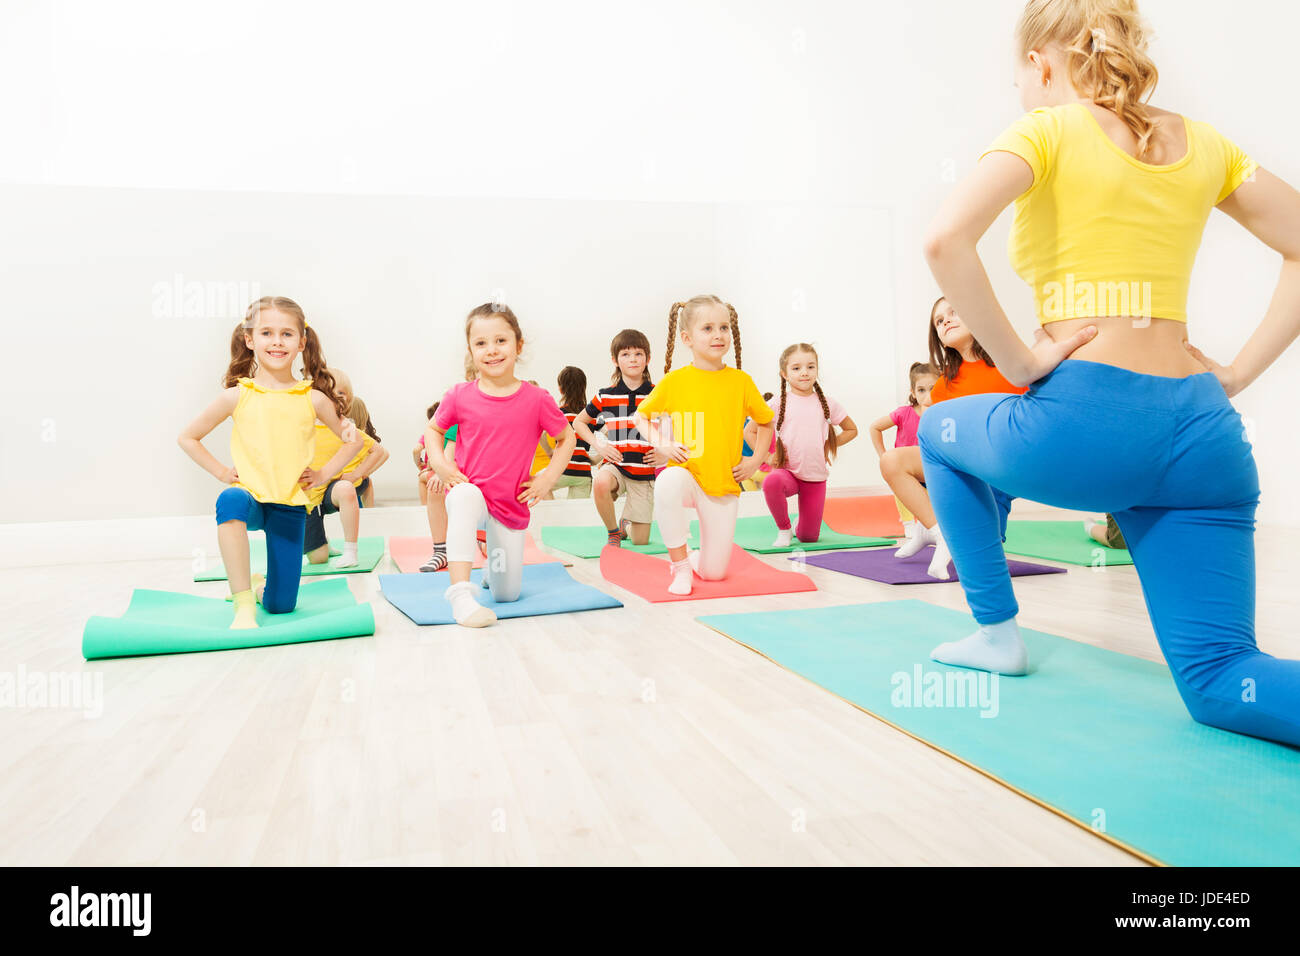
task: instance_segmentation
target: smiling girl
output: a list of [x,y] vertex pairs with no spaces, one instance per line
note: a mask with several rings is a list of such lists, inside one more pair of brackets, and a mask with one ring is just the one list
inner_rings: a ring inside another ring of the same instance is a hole
[[[466,319],[466,338],[478,377],[448,389],[426,429],[425,448],[434,475],[429,479],[429,491],[446,490],[448,569],[451,583],[445,594],[458,624],[479,628],[496,623],[496,613],[478,603],[469,575],[477,548],[476,531],[486,529],[487,560],[482,580],[496,602],[513,602],[520,597],[524,546],[531,505],[551,492],[576,447],[576,436],[553,398],[543,389],[515,378],[515,366],[525,342],[515,313],[500,303],[487,303],[474,309]],[[548,465],[531,478],[529,472],[539,435],[545,432],[558,442]],[[443,436],[453,425],[459,427],[454,464],[443,452]]]
[[[323,489],[364,446],[354,425],[344,417],[346,407],[327,368],[318,336],[307,324],[304,313],[294,300],[283,297],[264,297],[251,304],[244,321],[231,338],[231,361],[224,379],[226,390],[181,433],[177,442],[196,463],[230,486],[219,495],[216,505],[219,544],[235,607],[234,629],[257,627],[255,601],[270,613],[285,613],[294,610],[300,581],[305,526],[312,490]],[[266,531],[267,573],[264,586],[255,595],[250,569],[248,530]],[[231,440],[232,466],[225,466],[203,446],[202,440],[227,417],[234,419]],[[317,418],[342,440],[338,451],[318,470],[311,468]],[[293,366],[301,354],[306,378],[296,380]]]

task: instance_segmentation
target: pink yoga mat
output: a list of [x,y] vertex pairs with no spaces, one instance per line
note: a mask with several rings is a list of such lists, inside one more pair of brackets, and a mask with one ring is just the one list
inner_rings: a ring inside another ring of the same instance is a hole
[[[433,546],[432,539],[428,537],[407,537],[393,536],[388,539],[388,550],[390,556],[401,572],[405,573],[418,572],[420,567],[431,556]],[[529,534],[525,539],[524,558],[524,565],[556,562],[565,563],[560,559],[542,552]],[[473,568],[482,568],[485,562],[481,553],[476,553]]]
[[790,593],[818,590],[806,574],[775,569],[734,544],[726,578],[718,581],[706,581],[695,575],[693,579],[693,591],[689,596],[668,593],[669,563],[665,556],[641,554],[628,549],[606,546],[600,555],[600,571],[606,580],[654,603],[766,594]]
[[901,536],[905,533],[892,495],[826,498],[822,520],[833,530],[841,534],[869,537],[882,537]]

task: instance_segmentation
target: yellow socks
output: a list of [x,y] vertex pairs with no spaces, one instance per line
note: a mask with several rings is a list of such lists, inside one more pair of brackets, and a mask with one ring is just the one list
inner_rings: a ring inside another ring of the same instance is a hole
[[231,595],[235,610],[234,620],[230,629],[242,629],[257,628],[255,608],[256,604],[252,588]]

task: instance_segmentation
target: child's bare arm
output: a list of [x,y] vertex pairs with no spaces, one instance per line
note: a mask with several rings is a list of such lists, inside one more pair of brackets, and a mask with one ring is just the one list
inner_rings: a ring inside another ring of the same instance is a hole
[[224,465],[202,444],[202,440],[225,419],[232,414],[238,402],[239,386],[234,386],[227,389],[195,418],[178,436],[178,445],[199,465],[215,477],[228,484],[238,481],[238,477],[234,467]]

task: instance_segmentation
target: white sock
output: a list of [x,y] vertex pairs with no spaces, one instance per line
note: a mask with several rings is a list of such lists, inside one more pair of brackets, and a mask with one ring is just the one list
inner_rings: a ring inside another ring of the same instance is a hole
[[693,573],[692,564],[688,556],[687,560],[670,562],[671,581],[667,591],[673,594],[684,595],[692,593],[693,581]]
[[915,555],[925,547],[934,543],[931,530],[925,528],[918,520],[915,534],[906,540],[901,547],[896,550],[895,557],[902,559]]
[[351,567],[359,565],[357,550],[358,546],[357,542],[346,542],[345,540],[342,555],[333,562],[333,566],[338,567]]
[[453,616],[458,624],[468,627],[484,627],[496,623],[497,619],[494,611],[479,604],[475,598],[475,587],[469,582],[462,582],[448,587],[444,594],[445,599],[451,604]]
[[1012,618],[996,624],[980,626],[978,630],[963,640],[941,644],[931,652],[932,659],[943,663],[989,671],[1014,676],[1026,674],[1028,670],[1027,650],[1021,637],[1016,619]]
[[778,529],[777,536],[772,547],[782,548],[791,546],[793,535],[793,528],[787,529]]
[[937,524],[928,533],[935,546],[934,552],[927,570],[927,574],[934,578],[942,580],[950,580],[951,576],[948,570],[948,565],[951,560],[951,555],[940,528]]

